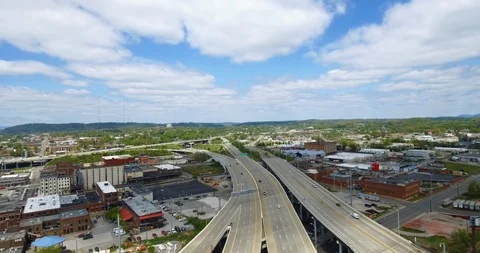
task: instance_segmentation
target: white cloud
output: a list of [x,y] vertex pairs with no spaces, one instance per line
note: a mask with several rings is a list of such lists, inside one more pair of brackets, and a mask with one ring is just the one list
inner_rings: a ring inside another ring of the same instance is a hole
[[73,95],[83,95],[90,94],[90,92],[88,90],[84,89],[69,89],[62,91],[66,94]]
[[62,83],[67,86],[76,87],[85,87],[89,85],[86,81],[80,80],[71,80],[67,79],[69,80],[63,80]]
[[395,4],[387,10],[381,24],[375,24],[365,25],[350,31],[339,41],[333,43],[318,53],[309,53],[308,56],[315,57],[320,61],[338,63],[359,68],[386,67],[402,67],[436,65],[452,62],[479,56],[480,52],[479,42],[480,38],[480,20],[477,15],[480,11],[480,1],[474,0],[447,1],[429,0],[412,0],[411,2]]
[[124,40],[121,34],[99,19],[84,11],[78,8],[68,1],[45,0],[39,1],[17,0],[19,1],[2,1],[0,12],[0,41],[5,41],[10,43],[24,51],[39,53],[45,53],[52,56],[67,60],[98,62],[119,60],[129,55],[129,52],[122,47]]
[[[256,61],[262,61],[277,55],[283,55],[293,52],[310,40],[322,34],[329,24],[333,15],[327,11],[321,1],[299,0],[294,2],[270,0],[262,1],[249,0],[233,2],[226,2],[222,0],[200,0],[160,1],[148,0],[140,1],[132,0],[119,3],[108,1],[85,1],[80,0],[79,4],[108,22],[116,29],[134,36],[153,38],[156,42],[176,44],[185,41],[206,55],[231,57],[235,62]],[[337,1],[334,8],[336,13],[343,13],[345,9],[343,2]]]
[[60,70],[56,68],[37,61],[10,61],[0,60],[0,75],[30,75],[39,74],[61,79],[70,77],[69,75]]

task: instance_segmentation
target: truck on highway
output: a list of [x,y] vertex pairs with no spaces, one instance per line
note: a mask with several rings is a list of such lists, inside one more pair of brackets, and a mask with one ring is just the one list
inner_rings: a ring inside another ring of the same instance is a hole
[[475,206],[475,211],[480,211],[480,202],[477,202]]
[[462,209],[463,209],[463,206],[465,202],[465,200],[460,200],[458,204],[457,208]]
[[470,205],[471,200],[470,202],[470,200],[466,200],[464,203],[462,208],[465,209],[469,209]]

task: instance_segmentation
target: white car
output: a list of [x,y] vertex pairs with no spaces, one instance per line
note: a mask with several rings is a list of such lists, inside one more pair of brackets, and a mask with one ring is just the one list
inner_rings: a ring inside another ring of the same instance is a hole
[[360,217],[361,216],[357,213],[352,213],[352,215],[351,216],[356,219],[359,219]]

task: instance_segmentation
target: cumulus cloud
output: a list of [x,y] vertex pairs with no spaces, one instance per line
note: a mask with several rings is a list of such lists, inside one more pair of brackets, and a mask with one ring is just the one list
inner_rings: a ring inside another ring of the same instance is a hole
[[55,67],[47,65],[43,63],[36,61],[10,61],[0,60],[0,75],[30,75],[39,74],[48,76],[56,78],[68,78],[69,75]]
[[480,20],[478,16],[480,9],[480,1],[474,0],[447,1],[429,0],[412,0],[411,2],[395,4],[387,10],[381,24],[370,24],[359,27],[348,32],[341,40],[331,43],[328,47],[317,52],[311,52],[307,56],[314,57],[323,62],[339,63],[346,66],[352,66],[357,68],[388,67],[406,67],[436,65],[480,56],[480,48],[477,43],[480,39]]
[[66,94],[73,95],[83,95],[90,94],[90,92],[88,90],[84,89],[66,89],[68,90],[64,90],[65,95]]
[[68,80],[63,80],[62,83],[67,86],[76,87],[84,87],[88,86],[88,83],[86,81],[80,80],[74,80],[66,79]]
[[17,1],[2,1],[2,8],[0,8],[0,41],[6,41],[24,51],[36,53],[43,53],[69,61],[80,61],[99,62],[119,60],[129,55],[128,51],[123,48],[124,39],[120,32],[114,29],[100,19],[78,8],[71,1],[61,1],[49,0],[37,1],[19,0]]

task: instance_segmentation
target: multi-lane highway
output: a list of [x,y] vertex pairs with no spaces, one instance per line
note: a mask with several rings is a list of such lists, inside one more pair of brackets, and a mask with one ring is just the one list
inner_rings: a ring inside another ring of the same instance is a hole
[[268,252],[316,252],[316,251],[294,209],[281,185],[273,175],[266,170],[260,165],[249,158],[244,156],[232,145],[226,144],[225,146],[230,152],[256,181],[259,188],[263,218],[263,223]]
[[261,251],[262,227],[260,202],[258,192],[255,181],[239,163],[232,158],[226,156],[215,154],[211,154],[213,158],[219,162],[227,168],[232,178],[233,188],[232,196],[227,203],[204,229],[188,244],[179,252],[186,253],[196,253],[211,252],[221,239],[229,227],[230,231],[223,252],[244,253],[251,252],[255,253]]
[[409,241],[396,234],[367,217],[361,214],[359,219],[352,218],[352,213],[356,212],[354,209],[342,201],[334,195],[287,162],[279,158],[264,158],[263,160],[307,210],[330,231],[350,248],[355,252],[424,252]]

